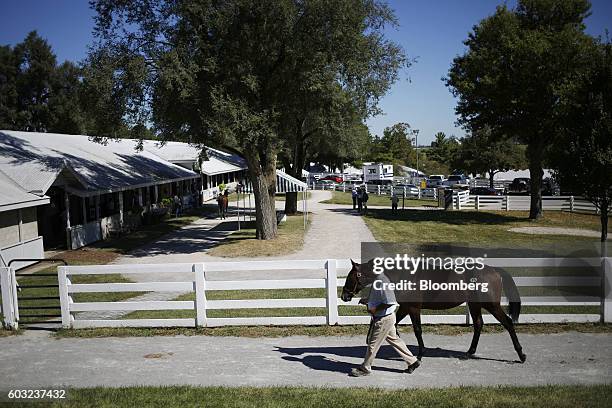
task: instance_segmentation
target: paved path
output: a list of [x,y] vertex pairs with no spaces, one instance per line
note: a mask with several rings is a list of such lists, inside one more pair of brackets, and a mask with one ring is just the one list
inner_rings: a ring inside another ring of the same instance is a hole
[[[264,259],[314,259],[344,257],[350,257],[359,258],[361,241],[376,241],[362,219],[347,206],[320,203],[332,197],[330,191],[312,191],[308,204],[308,210],[312,212],[311,225],[306,235],[304,247],[295,253],[274,257],[268,257]],[[227,261],[229,258],[214,257],[207,254],[207,250],[217,245],[230,233],[236,229],[236,217],[230,217],[226,223],[218,220],[201,219],[133,252],[127,256],[120,258],[118,262],[123,263],[142,262],[157,263],[207,261]],[[284,208],[284,202],[277,202],[277,208]],[[232,260],[240,260],[243,258],[232,258]]]
[[[525,364],[514,363],[515,356],[508,334],[486,334],[481,336],[478,359],[465,361],[458,358],[469,345],[470,336],[447,336],[425,335],[425,343],[431,347],[420,368],[412,375],[403,374],[404,365],[387,345],[382,348],[381,357],[375,361],[374,374],[366,378],[351,378],[347,376],[350,368],[360,363],[365,350],[364,337],[316,337],[250,338],[197,336],[77,339],[54,339],[42,332],[29,332],[24,335],[0,338],[0,389],[71,386],[76,387],[148,385],[185,385],[270,386],[274,385],[340,387],[353,386],[395,388],[440,387],[467,385],[523,385],[612,383],[612,336],[608,334],[591,334],[569,333],[546,335],[519,335],[528,358]],[[413,336],[406,334],[407,342],[415,344]]]

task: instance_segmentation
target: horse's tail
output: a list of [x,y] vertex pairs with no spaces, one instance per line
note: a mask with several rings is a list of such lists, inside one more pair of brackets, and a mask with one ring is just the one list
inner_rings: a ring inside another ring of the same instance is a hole
[[510,274],[506,270],[502,269],[497,269],[502,279],[502,283],[504,292],[507,298],[509,303],[509,307],[508,312],[514,323],[517,323],[520,314],[521,308],[521,301],[519,292],[514,280]]

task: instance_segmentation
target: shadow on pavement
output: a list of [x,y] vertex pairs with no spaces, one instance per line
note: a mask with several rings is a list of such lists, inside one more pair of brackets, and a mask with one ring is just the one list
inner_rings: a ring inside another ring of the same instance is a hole
[[[282,347],[277,347],[276,351],[284,354],[281,358],[287,361],[299,362],[312,369],[347,373],[357,365],[335,360],[334,357],[348,357],[361,359],[365,356],[366,350],[366,346],[347,346],[345,347],[300,347],[296,348]],[[461,351],[438,348],[426,349],[424,358],[441,358],[465,360],[466,355],[465,351]],[[394,351],[391,346],[383,345],[377,355],[377,359],[401,361],[400,357]],[[491,361],[512,364],[521,362],[511,360],[490,358],[474,356],[470,359],[476,360]],[[396,369],[377,366],[372,370],[395,372],[403,372],[403,369]],[[417,346],[407,346],[415,356],[418,351]]]

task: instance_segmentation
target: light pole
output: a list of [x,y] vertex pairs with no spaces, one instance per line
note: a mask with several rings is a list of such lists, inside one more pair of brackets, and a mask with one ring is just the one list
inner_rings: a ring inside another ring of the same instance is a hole
[[415,136],[413,139],[415,143],[416,157],[416,163],[417,179],[420,175],[419,174],[419,163],[418,158],[419,160],[418,153],[418,139],[419,129],[413,129],[413,133]]

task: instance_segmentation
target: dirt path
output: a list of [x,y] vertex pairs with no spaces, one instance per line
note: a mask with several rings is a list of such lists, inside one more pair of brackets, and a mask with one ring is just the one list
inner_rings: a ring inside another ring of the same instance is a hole
[[[426,335],[425,342],[430,348],[420,368],[412,375],[404,374],[405,365],[388,346],[383,346],[380,357],[375,362],[373,375],[365,378],[351,378],[346,375],[351,368],[360,363],[365,352],[364,337],[309,337],[253,338],[197,336],[75,339],[53,339],[43,332],[29,332],[23,335],[0,338],[0,389],[27,388],[156,385],[297,386],[342,387],[354,386],[391,388],[442,387],[465,385],[523,385],[612,383],[612,336],[605,334],[566,333],[547,335],[519,335],[528,358],[526,364],[518,364],[508,334],[485,334],[481,336],[477,359],[465,361],[458,358],[468,346],[471,336],[448,336]],[[414,352],[414,337],[406,333],[405,337]]]

